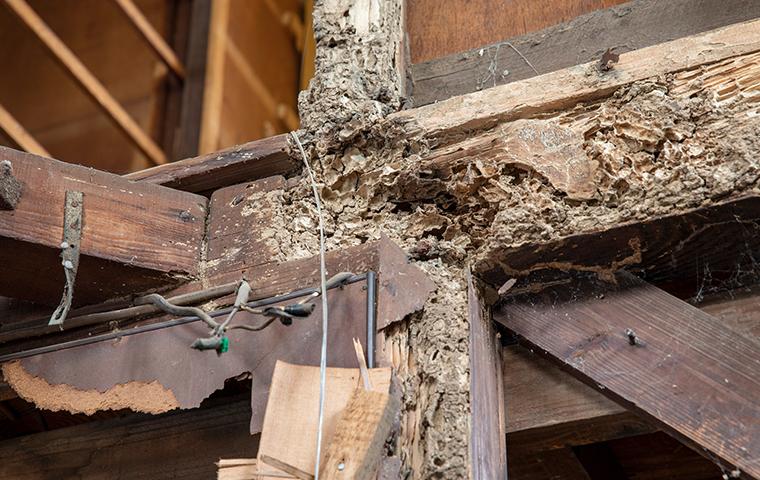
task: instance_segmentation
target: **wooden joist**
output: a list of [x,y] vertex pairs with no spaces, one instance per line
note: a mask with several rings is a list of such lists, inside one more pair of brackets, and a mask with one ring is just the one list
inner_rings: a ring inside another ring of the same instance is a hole
[[493,324],[490,310],[477,289],[469,270],[467,276],[469,329],[470,333],[470,412],[470,450],[472,479],[505,478],[507,456],[505,432],[506,424],[505,414],[504,387],[500,342]]
[[576,276],[570,284],[552,286],[537,294],[528,294],[511,298],[495,316],[496,320],[519,335],[527,343],[563,365],[567,370],[633,410],[644,415],[664,430],[729,469],[737,469],[750,478],[760,478],[760,413],[756,407],[760,402],[760,343],[723,327],[716,319],[628,273],[618,273],[615,287],[590,276]]
[[0,158],[11,163],[13,175],[22,185],[20,200],[14,210],[0,210],[0,257],[3,267],[3,274],[0,279],[0,295],[34,301],[44,305],[58,304],[65,281],[60,256],[63,238],[64,202],[67,191],[83,192],[83,211],[80,253],[81,257],[74,290],[74,302],[79,305],[176,284],[181,276],[195,275],[198,270],[206,211],[206,198],[150,184],[129,181],[122,177],[9,149],[1,148]]
[[536,76],[591,61],[598,61],[608,48],[613,48],[616,53],[626,52],[759,17],[760,3],[753,0],[674,0],[666,1],[636,0],[618,6],[589,13],[541,31],[530,33],[504,41],[412,65],[410,70],[413,86],[413,103],[418,106]]
[[[548,360],[519,345],[510,345],[502,349],[504,380],[504,408],[506,412],[506,437],[508,458],[515,459],[543,451],[572,447],[649,433],[655,429],[652,424],[563,371]],[[493,425],[497,420],[492,416],[488,419]]]
[[302,165],[301,161],[290,157],[288,153],[287,135],[278,135],[273,137],[254,141],[217,152],[175,162],[128,174],[126,179],[158,184],[176,189],[198,193],[205,192],[247,181],[279,175],[289,176],[299,171]]

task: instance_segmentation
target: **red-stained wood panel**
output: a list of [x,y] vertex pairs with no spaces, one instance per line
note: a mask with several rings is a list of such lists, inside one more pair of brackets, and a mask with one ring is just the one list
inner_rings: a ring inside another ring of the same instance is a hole
[[491,43],[538,30],[567,21],[582,14],[623,3],[626,0],[558,0],[546,1],[524,0],[407,0],[407,29],[409,34],[411,61],[417,63],[483,46]]

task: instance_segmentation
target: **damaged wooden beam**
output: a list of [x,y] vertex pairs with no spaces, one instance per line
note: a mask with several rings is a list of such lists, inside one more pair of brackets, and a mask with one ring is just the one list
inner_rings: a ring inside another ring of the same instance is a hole
[[0,258],[3,274],[0,278],[0,295],[33,301],[43,305],[58,304],[65,281],[60,255],[64,234],[65,199],[67,192],[81,192],[83,196],[81,214],[81,244],[75,247],[79,249],[80,261],[75,281],[74,303],[80,305],[173,285],[198,273],[204,229],[207,200],[203,197],[158,186],[133,182],[118,176],[9,149],[1,148],[0,159],[12,166],[12,177],[21,185],[21,192],[14,210],[0,210]]
[[525,79],[583,63],[599,60],[609,47],[619,54],[740,22],[760,17],[760,4],[753,0],[672,0],[665,2],[653,2],[649,0],[636,0],[624,4],[582,15],[571,20],[545,29],[467,51],[412,65],[410,71],[413,87],[412,95],[414,105],[419,106]]
[[602,282],[592,275],[576,275],[569,284],[551,286],[538,293],[513,296],[495,315],[495,319],[536,349],[557,361],[567,370],[627,407],[649,418],[664,430],[730,470],[735,469],[750,478],[760,478],[760,413],[756,407],[760,402],[760,343],[723,327],[716,319],[628,273],[620,272],[615,277],[616,285]]

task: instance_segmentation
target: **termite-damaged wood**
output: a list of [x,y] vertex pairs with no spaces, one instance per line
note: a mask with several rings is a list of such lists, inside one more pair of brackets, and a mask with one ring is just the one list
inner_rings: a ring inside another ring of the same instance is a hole
[[[609,229],[571,235],[553,242],[528,244],[504,250],[499,262],[483,262],[481,277],[492,285],[502,285],[508,278],[526,277],[516,283],[515,290],[531,288],[532,276],[538,277],[547,270],[568,271],[589,271],[604,274],[624,267],[637,269],[649,282],[670,284],[685,296],[694,295],[702,288],[713,287],[709,282],[753,282],[759,273],[754,271],[753,259],[760,249],[760,196],[751,195],[720,202],[716,204],[675,214],[651,218],[641,222],[630,222]],[[744,270],[748,278],[738,278],[735,273]],[[538,289],[540,281],[535,280]]]
[[580,102],[607,97],[615,90],[631,83],[671,72],[676,72],[740,55],[745,55],[760,50],[760,40],[757,34],[760,29],[760,21],[755,20],[621,54],[619,62],[611,72],[600,72],[595,61],[517,82],[463,95],[422,107],[399,112],[388,116],[389,121],[407,126],[409,130],[423,134],[432,145],[442,146],[461,139],[474,131],[490,127],[500,122],[529,117],[573,106]]
[[756,407],[760,400],[760,343],[725,328],[714,318],[627,273],[619,273],[615,278],[617,285],[606,284],[589,275],[577,275],[572,284],[550,287],[539,294],[515,296],[495,315],[495,319],[514,332],[535,348],[559,362],[573,374],[634,410],[645,415],[669,433],[731,469],[736,468],[751,478],[760,478],[760,414]]
[[80,247],[81,260],[78,271],[74,301],[80,305],[178,283],[181,276],[188,277],[198,272],[206,212],[206,198],[153,185],[132,182],[119,176],[8,149],[1,148],[0,157],[12,164],[13,174],[25,187],[14,211],[0,211],[0,261],[3,272],[0,282],[0,295],[36,301],[41,304],[56,304],[65,281],[59,255],[63,237],[64,199],[67,190],[80,191],[84,196],[82,241]]
[[128,174],[125,178],[152,183],[190,192],[207,192],[237,183],[279,175],[290,176],[301,170],[301,162],[289,156],[289,149],[286,135],[275,136],[250,142],[220,151],[167,164]]
[[547,29],[428,61],[412,65],[410,69],[413,86],[413,103],[418,106],[524,79],[599,59],[608,48],[614,48],[617,53],[627,52],[682,37],[760,17],[760,4],[753,0],[673,0],[665,2],[652,2],[648,0],[636,0],[622,5],[586,14]]
[[3,160],[0,164],[0,210],[14,210],[16,207],[21,196],[23,186],[16,178],[13,174],[13,168],[11,162],[7,160]]

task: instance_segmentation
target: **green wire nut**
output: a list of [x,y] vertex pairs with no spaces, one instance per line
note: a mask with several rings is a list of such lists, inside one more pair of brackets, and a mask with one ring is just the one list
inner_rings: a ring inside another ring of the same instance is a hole
[[224,353],[228,352],[229,348],[229,341],[228,337],[225,336],[221,338],[221,342],[219,345],[218,349],[217,349],[219,353]]

